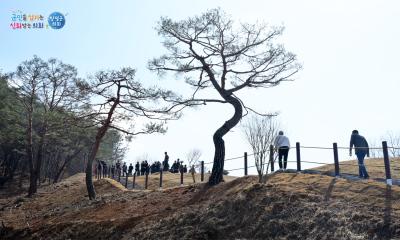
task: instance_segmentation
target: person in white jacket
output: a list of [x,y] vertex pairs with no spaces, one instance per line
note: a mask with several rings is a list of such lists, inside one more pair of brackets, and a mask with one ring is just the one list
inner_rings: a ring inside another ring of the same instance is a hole
[[[279,166],[280,170],[286,170],[287,164],[288,155],[290,147],[290,142],[288,138],[284,135],[283,131],[279,131],[279,135],[275,138],[274,144],[275,148],[278,152]],[[283,165],[282,162],[282,157],[283,159]]]

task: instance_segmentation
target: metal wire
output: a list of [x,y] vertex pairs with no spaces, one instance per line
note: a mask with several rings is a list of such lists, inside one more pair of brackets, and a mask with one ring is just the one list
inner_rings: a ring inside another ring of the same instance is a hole
[[326,165],[327,163],[316,162],[310,161],[302,161],[300,162],[308,163],[321,164]]

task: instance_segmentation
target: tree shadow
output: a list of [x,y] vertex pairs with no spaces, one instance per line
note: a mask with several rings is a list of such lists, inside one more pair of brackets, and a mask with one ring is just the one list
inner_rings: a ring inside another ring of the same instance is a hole
[[390,185],[386,185],[385,198],[385,205],[384,220],[383,233],[384,239],[391,239],[392,236],[391,231],[391,225],[392,201],[392,190]]
[[328,202],[331,196],[334,186],[336,182],[336,178],[333,178],[330,183],[326,192],[325,195],[324,201],[327,202]]
[[288,182],[291,182],[297,175],[298,174],[293,174],[288,180]]

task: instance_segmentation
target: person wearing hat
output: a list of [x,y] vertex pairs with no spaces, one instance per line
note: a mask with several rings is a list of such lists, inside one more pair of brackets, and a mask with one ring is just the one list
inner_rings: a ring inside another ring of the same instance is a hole
[[[280,169],[278,170],[286,170],[287,164],[288,154],[290,147],[290,142],[288,138],[284,135],[283,131],[279,131],[279,135],[275,138],[274,143],[275,148],[278,152],[279,166]],[[283,165],[282,162],[282,157],[283,159]]]
[[359,134],[358,130],[353,130],[352,133],[350,141],[350,150],[349,155],[352,156],[352,147],[354,146],[355,153],[357,157],[358,161],[359,169],[359,177],[361,178],[365,178],[365,179],[369,178],[366,168],[364,164],[364,160],[365,156],[369,157],[369,148],[368,143],[364,137],[360,135]]

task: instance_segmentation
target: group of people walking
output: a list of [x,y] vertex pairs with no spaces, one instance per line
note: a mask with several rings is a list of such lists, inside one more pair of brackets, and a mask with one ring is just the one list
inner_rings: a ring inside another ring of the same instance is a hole
[[[364,137],[359,134],[358,130],[353,130],[350,138],[350,142],[349,155],[352,156],[352,150],[354,146],[355,155],[357,156],[359,171],[359,178],[369,179],[369,176],[364,163],[365,156],[369,157],[369,146],[367,141]],[[286,170],[287,164],[288,155],[290,148],[290,142],[288,137],[284,135],[283,131],[279,131],[278,136],[275,138],[274,143],[275,150],[278,151],[278,162],[280,170]]]
[[[109,166],[103,161],[97,161],[97,174],[102,173],[103,175],[107,173],[109,169],[109,167],[112,175],[121,173],[122,176],[130,176],[135,173],[138,176],[163,171],[168,171],[172,173],[187,173],[188,169],[179,158],[172,164],[171,169],[169,166],[169,157],[166,151],[165,154],[163,162],[157,161],[150,165],[145,159],[140,164],[138,160],[134,167],[130,162],[129,168],[124,161],[122,167],[120,162],[117,162],[116,165]],[[350,139],[349,155],[352,156],[352,152],[353,148],[358,161],[359,175],[360,178],[368,179],[369,175],[365,166],[364,161],[365,157],[370,155],[368,142],[364,137],[359,134],[358,130],[353,130]],[[287,169],[287,163],[290,146],[289,138],[285,136],[283,131],[280,131],[274,140],[274,148],[278,155],[279,170],[282,171]],[[189,171],[193,176],[193,181],[195,181],[194,175],[195,171],[194,164]]]

